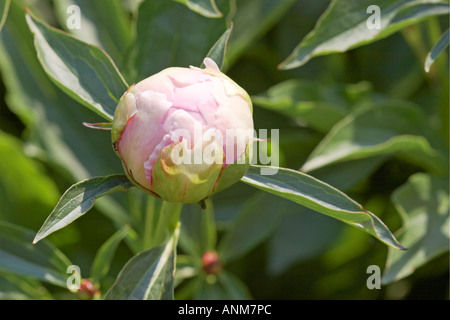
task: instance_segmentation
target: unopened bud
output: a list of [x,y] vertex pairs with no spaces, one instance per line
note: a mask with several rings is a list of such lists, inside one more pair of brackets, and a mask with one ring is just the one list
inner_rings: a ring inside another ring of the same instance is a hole
[[112,130],[112,140],[114,149],[121,159],[125,172],[133,183],[152,194],[167,201],[183,203],[192,203],[199,202],[239,181],[249,168],[253,133],[252,105],[249,95],[231,79],[221,72],[213,60],[206,58],[205,62],[206,68],[168,68],[134,85],[124,94],[116,108]]
[[222,263],[219,258],[218,254],[216,252],[208,251],[210,252],[205,252],[202,258],[202,266],[205,273],[210,274],[218,274],[222,269]]

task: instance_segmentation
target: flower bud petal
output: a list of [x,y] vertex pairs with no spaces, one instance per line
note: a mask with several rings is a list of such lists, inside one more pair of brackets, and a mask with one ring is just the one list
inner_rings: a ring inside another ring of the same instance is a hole
[[252,104],[249,95],[232,80],[221,72],[213,60],[208,58],[204,60],[205,68],[168,68],[132,86],[121,99],[115,112],[112,130],[113,147],[121,159],[126,173],[135,184],[150,193],[168,201],[187,203],[197,202],[239,181],[249,167],[249,151],[253,136]]
[[198,145],[192,149],[188,148],[185,140],[170,145],[162,149],[160,156],[152,171],[153,191],[159,195],[162,199],[166,199],[174,202],[189,203],[199,202],[212,194],[217,180],[221,172],[223,165],[223,152],[221,147],[216,143],[212,143],[216,155],[210,164],[209,161],[196,162],[194,156],[200,152]]

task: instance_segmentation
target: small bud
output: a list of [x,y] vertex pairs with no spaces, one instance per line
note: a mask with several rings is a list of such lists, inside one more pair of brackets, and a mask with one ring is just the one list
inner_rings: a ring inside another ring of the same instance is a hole
[[221,72],[213,60],[205,58],[205,69],[193,67],[187,68],[168,68],[130,87],[122,97],[116,109],[112,129],[112,140],[113,148],[121,159],[125,172],[134,184],[152,194],[167,201],[183,203],[196,203],[239,181],[249,168],[249,158],[253,132],[252,105],[249,95],[231,79]]
[[205,272],[205,273],[210,274],[216,275],[217,274],[222,270],[222,264],[217,253],[216,252],[208,251],[210,252],[205,252],[202,258],[202,267]]
[[80,288],[77,293],[78,297],[83,300],[89,300],[98,299],[100,295],[100,291],[90,280],[86,279],[82,279],[80,286]]

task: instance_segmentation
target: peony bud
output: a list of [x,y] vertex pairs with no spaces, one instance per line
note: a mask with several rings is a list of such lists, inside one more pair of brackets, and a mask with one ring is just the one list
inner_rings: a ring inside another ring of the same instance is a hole
[[134,85],[124,94],[116,108],[112,130],[112,139],[115,150],[121,159],[125,172],[133,183],[154,195],[168,201],[184,203],[192,203],[199,202],[217,192],[226,188],[239,181],[249,168],[249,159],[251,143],[253,136],[252,104],[249,95],[231,79],[221,72],[212,59],[204,59],[205,69],[193,68],[168,68]]
[[86,300],[91,300],[98,299],[100,296],[100,292],[99,288],[94,285],[90,280],[86,279],[82,279],[79,291],[77,292],[79,299]]
[[217,253],[212,251],[208,251],[203,254],[202,259],[202,267],[206,274],[219,274],[222,269],[222,263]]

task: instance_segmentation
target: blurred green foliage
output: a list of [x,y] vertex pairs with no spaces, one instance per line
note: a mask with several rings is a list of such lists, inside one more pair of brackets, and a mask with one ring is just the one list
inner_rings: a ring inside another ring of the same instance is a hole
[[[255,128],[280,129],[280,166],[297,170],[301,169],[345,192],[383,220],[409,250],[397,252],[356,229],[291,202],[255,189],[241,183],[214,196],[211,203],[215,211],[204,214],[197,205],[183,206],[175,282],[175,298],[212,299],[216,298],[295,299],[449,299],[449,293],[448,111],[449,105],[448,51],[443,50],[428,73],[423,69],[427,55],[448,27],[448,3],[399,10],[409,1],[393,1],[391,30],[373,40],[350,41],[343,52],[327,49],[302,65],[291,69],[279,69],[287,57],[295,58],[295,50],[306,36],[308,43],[326,43],[324,36],[338,30],[347,16],[331,10],[330,1],[216,0],[217,8],[193,7],[193,1],[110,0],[106,6],[103,0],[11,0],[1,0],[0,15],[7,13],[0,40],[0,299],[61,299],[78,297],[66,289],[63,279],[69,276],[62,266],[70,262],[80,267],[83,277],[92,279],[104,295],[128,260],[153,241],[145,237],[149,226],[154,228],[159,204],[136,190],[101,198],[89,213],[30,248],[32,238],[68,187],[82,179],[121,173],[120,161],[113,153],[108,132],[94,131],[83,126],[81,122],[101,122],[101,118],[61,91],[48,77],[37,58],[32,35],[25,20],[25,7],[51,25],[71,33],[80,40],[100,46],[107,52],[130,84],[169,66],[198,65],[232,20],[233,24],[223,70],[253,96]],[[217,278],[207,274],[201,268],[202,253],[217,249],[224,265]],[[86,30],[67,29],[67,9],[70,4],[79,5]],[[383,271],[383,283],[380,290],[366,287],[369,265],[378,265]],[[339,6],[359,1],[331,1],[337,11]],[[353,17],[360,22],[371,14],[360,12]],[[365,10],[366,0],[358,5]],[[218,12],[223,16],[210,18]]]

